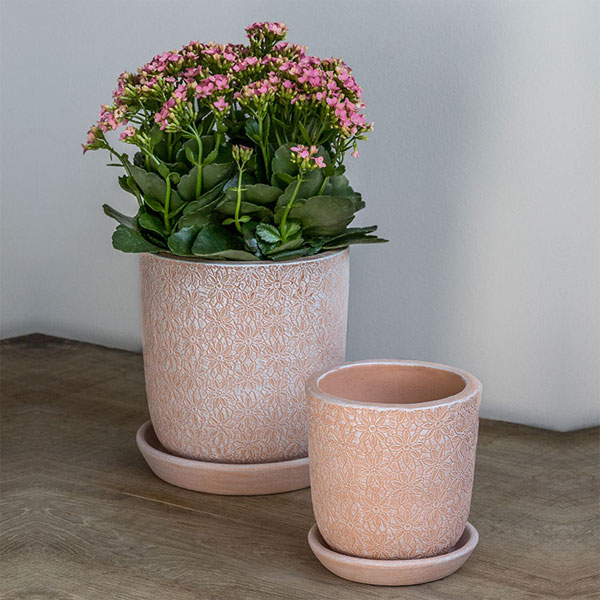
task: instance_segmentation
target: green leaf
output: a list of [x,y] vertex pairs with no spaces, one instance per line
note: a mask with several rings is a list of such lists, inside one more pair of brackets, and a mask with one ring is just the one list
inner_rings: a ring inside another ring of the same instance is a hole
[[355,236],[350,236],[346,238],[342,238],[334,242],[324,244],[323,247],[324,250],[330,250],[342,248],[352,245],[359,244],[382,243],[388,242],[387,239],[380,238],[376,236],[366,235],[359,235]]
[[256,235],[269,244],[274,243],[278,243],[281,239],[280,233],[278,228],[273,225],[265,223],[259,223],[256,227]]
[[377,230],[377,226],[369,226],[367,227],[362,227],[348,228],[336,236],[319,239],[324,249],[328,250],[346,247],[352,244],[382,243],[388,241],[373,235],[368,235]]
[[[268,206],[274,204],[281,195],[283,190],[274,186],[270,186],[265,184],[253,184],[245,185],[242,180],[242,190],[241,195],[242,201],[246,201],[252,204],[264,206]],[[226,199],[237,202],[238,189],[237,188],[237,177],[234,186],[226,183]]]
[[372,233],[377,230],[377,226],[375,224],[374,226],[360,227],[355,227],[347,228],[342,232],[336,236],[327,238],[326,241],[329,242],[337,240],[341,238],[350,236],[354,236],[362,234],[364,235]]
[[[188,173],[190,169],[189,164],[185,162],[178,161],[173,163],[166,163],[172,173],[177,175],[182,176]],[[173,175],[172,180],[173,182]]]
[[299,120],[298,124],[301,134],[303,138],[304,144],[308,145],[308,146],[312,145],[312,139],[303,123]]
[[[298,173],[298,168],[296,164],[291,161],[291,147],[298,144],[293,143],[285,143],[276,150],[271,163],[273,176],[271,182],[274,185],[279,186],[290,182],[291,178],[295,178]],[[331,158],[328,152],[320,145],[315,156],[323,158],[326,165],[331,164]],[[311,172],[319,172],[323,178],[322,169],[317,169]],[[287,180],[282,180],[283,175],[287,177]]]
[[293,220],[287,220],[285,227],[286,232],[286,237],[289,238],[298,234],[301,230],[301,222]]
[[302,257],[313,255],[319,252],[320,248],[311,248],[303,247],[298,249],[281,252],[273,255],[270,258],[275,261],[289,260]]
[[190,202],[196,199],[196,184],[198,169],[195,165],[187,174],[182,176],[177,187],[177,191],[182,198],[187,202]]
[[344,175],[336,175],[330,177],[323,191],[323,195],[328,195],[342,197],[354,198],[355,193],[348,180]]
[[308,236],[328,236],[337,234],[344,230],[354,217],[354,204],[351,199],[331,196],[314,196],[306,200],[294,205],[289,214],[290,218],[298,219],[302,224],[304,234]]
[[[201,139],[203,152],[203,157],[207,157],[208,155],[212,153],[215,148],[216,142],[214,135],[202,135],[200,139]],[[197,144],[195,145],[196,149],[197,149]],[[195,144],[195,140],[194,141]]]
[[[192,139],[184,143],[182,147],[183,154],[188,161],[189,162],[194,165],[197,165],[198,159],[198,145],[196,140]],[[182,158],[179,151],[176,156],[177,160],[181,160]]]
[[265,253],[269,256],[271,256],[279,253],[298,249],[299,247],[303,245],[304,241],[301,237],[289,240],[283,244],[274,247]]
[[125,191],[134,195],[136,195],[135,191],[137,188],[135,183],[133,179],[127,175],[123,175],[118,177],[118,182],[120,187]]
[[[300,185],[296,194],[295,201],[302,198],[309,198],[317,194],[323,182],[323,176],[320,170],[314,170],[304,174],[302,183]],[[288,185],[283,193],[279,197],[277,201],[277,206],[286,206],[292,197],[297,185],[297,181],[296,179]]]
[[265,206],[274,204],[283,192],[279,187],[258,183],[258,184],[246,186],[245,190],[244,199],[254,204],[264,205]]
[[162,251],[162,248],[145,239],[140,232],[130,228],[122,224],[119,224],[112,236],[112,243],[114,248],[128,253],[136,253],[143,252],[156,253]]
[[225,259],[241,261],[254,261],[258,260],[256,256],[244,250],[231,249],[204,255],[196,254],[194,255],[202,258],[219,259]]
[[211,189],[219,184],[224,184],[230,176],[233,171],[233,163],[213,163],[203,167],[203,192]]
[[232,144],[228,143],[220,145],[216,161],[215,162],[220,164],[227,163],[233,163],[232,150]]
[[166,184],[165,180],[155,173],[145,171],[145,170],[135,166],[131,166],[130,169],[134,179],[144,194],[144,198],[148,197],[152,200],[158,201],[162,205],[164,205],[166,194]]
[[197,227],[199,229],[204,226],[215,222],[214,214],[208,208],[204,208],[196,211],[186,212],[181,216],[177,223],[179,229],[186,227],[193,226]]
[[169,211],[178,211],[178,209],[182,208],[185,204],[177,192],[173,187],[171,190],[170,196]]
[[219,184],[199,197],[198,199],[188,203],[184,209],[184,214],[191,213],[199,210],[212,208],[217,202],[221,193],[221,185]]
[[143,198],[144,202],[145,206],[146,205],[152,210],[159,213],[163,213],[164,209],[164,207],[161,203],[161,202],[152,198],[148,196],[147,196]]
[[[247,202],[241,202],[240,212],[243,214],[249,214],[257,217],[257,219],[272,219],[273,213],[269,208]],[[234,215],[235,213],[237,201],[231,197],[229,193],[233,190],[230,188],[227,192],[226,197],[217,205],[216,210],[227,215]]]
[[219,225],[214,225],[210,224],[203,227],[199,232],[192,246],[192,253],[197,256],[201,255],[205,256],[212,255],[216,253],[234,249],[241,249],[241,240],[230,232]]
[[167,241],[169,249],[175,254],[185,256],[192,256],[192,251],[191,249],[197,235],[201,227],[194,225],[183,227],[170,235]]
[[203,158],[203,164],[206,165],[213,163],[218,158],[220,149],[221,148],[215,147],[208,155]]
[[166,162],[170,160],[169,153],[169,148],[167,142],[167,140],[163,138],[154,148],[153,151],[154,155],[161,161]]
[[257,225],[256,221],[251,221],[242,225],[242,234],[244,242],[247,248],[252,252],[256,254],[261,255],[261,254],[256,237],[255,232]]
[[[220,223],[223,225],[230,225],[236,222],[235,218],[230,217],[225,219]],[[238,221],[243,224],[243,223],[247,223],[251,221],[251,217],[247,215],[246,215],[239,217]]]
[[[272,174],[271,182],[273,186],[285,185],[298,175],[298,168],[291,160],[291,153],[290,148],[296,144],[290,143],[286,143],[279,147],[276,151],[271,162]],[[287,176],[284,180],[282,177],[283,175]]]
[[141,207],[137,217],[137,221],[140,227],[147,230],[152,231],[161,235],[164,236],[166,232],[165,227],[163,221],[156,216],[145,211],[144,207]]
[[156,124],[152,126],[149,135],[151,144],[154,146],[160,143],[164,135],[164,131],[160,129],[160,125]]
[[[245,189],[249,186],[255,184],[256,182],[255,178],[247,172],[242,173],[242,188]],[[236,172],[225,184],[223,187],[223,191],[227,191],[228,189],[233,188],[237,191],[238,183],[238,175]]]
[[161,162],[161,163],[155,165],[155,167],[158,173],[166,180],[170,173],[169,169],[166,165]]
[[362,200],[362,196],[360,193],[356,192],[355,193],[352,199],[354,204],[355,209],[355,213],[356,212],[362,209],[366,206],[364,201]]
[[290,183],[296,181],[296,178],[288,174],[284,173],[278,173],[280,174],[273,175],[271,179],[272,184],[279,187],[283,189]]
[[253,141],[259,144],[263,143],[259,131],[259,127],[258,123],[256,119],[250,119],[245,122],[245,127],[244,127],[246,135]]
[[103,208],[105,214],[114,219],[124,226],[134,229],[136,228],[135,222],[135,218],[127,216],[104,203]]

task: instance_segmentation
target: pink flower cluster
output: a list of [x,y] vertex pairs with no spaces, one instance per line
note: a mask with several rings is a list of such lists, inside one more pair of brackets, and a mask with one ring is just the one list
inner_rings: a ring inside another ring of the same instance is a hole
[[177,104],[179,100],[175,97],[171,97],[164,103],[160,111],[155,114],[154,119],[156,123],[160,125],[160,129],[163,130],[167,127],[169,123],[169,119],[172,115],[172,110]]
[[133,126],[129,126],[120,134],[120,138],[119,136],[120,141],[124,141],[128,140],[134,136],[136,132],[135,128]]
[[256,22],[246,27],[245,31],[249,37],[257,33],[265,34],[269,32],[281,37],[281,39],[286,36],[287,30],[287,26],[282,22],[277,23],[275,22]]
[[216,75],[212,75],[198,82],[196,90],[196,94],[197,98],[206,98],[217,92],[229,89],[229,78],[224,75],[218,74]]
[[328,165],[326,165],[322,156],[316,156],[318,149],[316,146],[307,147],[302,145],[298,145],[290,148],[292,154],[291,161],[298,165],[300,169],[306,171],[313,170],[317,168],[324,168]]
[[248,26],[245,30],[251,45],[256,46],[273,45],[285,38],[287,31],[287,27],[285,23],[267,22],[257,22]]
[[[134,115],[143,120],[151,113],[151,123],[158,123],[161,129],[176,133],[184,129],[210,111],[222,119],[234,109],[244,110],[247,118],[255,118],[257,110],[268,110],[279,122],[288,123],[311,118],[322,124],[322,130],[333,131],[344,140],[347,148],[356,138],[373,129],[363,113],[362,90],[355,80],[349,67],[339,59],[322,59],[307,54],[303,46],[282,41],[288,28],[282,23],[258,22],[251,25],[246,29],[250,45],[224,44],[191,42],[180,50],[165,52],[156,56],[134,73],[123,73],[119,76],[112,106],[103,106],[96,129],[90,129],[87,148],[95,148],[98,132],[105,133],[127,123]],[[311,139],[311,143],[320,143],[319,139]]]

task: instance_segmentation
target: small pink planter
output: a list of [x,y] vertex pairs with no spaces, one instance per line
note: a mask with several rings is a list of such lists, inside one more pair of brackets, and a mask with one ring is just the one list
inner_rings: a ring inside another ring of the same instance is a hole
[[374,559],[410,559],[430,557],[445,553],[455,546],[465,531],[470,508],[478,427],[478,412],[482,389],[479,380],[466,372],[442,365],[412,361],[374,360],[347,364],[313,375],[308,382],[310,480],[313,506],[320,534],[331,549],[346,555]]
[[142,327],[146,388],[150,415],[155,434],[166,451],[177,456],[208,462],[248,464],[294,460],[307,456],[307,431],[305,381],[309,374],[342,361],[345,353],[349,264],[348,249],[320,254],[310,258],[281,262],[214,262],[195,259],[190,260],[147,254],[141,256]]

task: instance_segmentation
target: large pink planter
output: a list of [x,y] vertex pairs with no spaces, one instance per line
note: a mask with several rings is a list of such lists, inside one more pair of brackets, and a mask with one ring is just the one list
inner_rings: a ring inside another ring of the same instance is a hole
[[310,479],[314,512],[320,534],[332,550],[348,555],[374,559],[406,559],[430,557],[449,551],[459,540],[465,529],[470,508],[477,438],[481,385],[477,379],[465,372],[447,366],[413,361],[365,361],[347,364],[313,376],[308,383]]
[[307,432],[305,380],[313,372],[342,362],[345,354],[349,264],[348,249],[286,262],[216,262],[180,259],[148,254],[141,255],[141,284],[144,363],[149,412],[155,433],[166,450],[174,454],[204,461],[228,463],[264,463],[295,459],[307,455]]

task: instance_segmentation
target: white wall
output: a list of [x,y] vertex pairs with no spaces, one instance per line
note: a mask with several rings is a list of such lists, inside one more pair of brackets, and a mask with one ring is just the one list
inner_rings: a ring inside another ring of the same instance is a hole
[[114,224],[101,213],[102,202],[133,210],[129,197],[118,190],[114,171],[103,167],[106,157],[94,152],[82,157],[79,145],[101,102],[108,102],[118,73],[136,68],[156,53],[195,40],[242,41],[244,25],[256,20],[285,20],[290,28],[290,39],[308,45],[313,54],[344,56],[362,85],[376,129],[349,173],[354,186],[363,192],[368,206],[360,218],[363,224],[379,223],[389,245],[353,249],[348,358],[407,357],[450,363],[474,372],[485,384],[482,415],[564,430],[599,422],[600,359],[600,133],[599,110],[600,4],[591,0],[408,2],[189,0],[149,1],[3,0],[2,9],[1,203],[2,230],[1,337],[37,331],[131,349],[140,349],[137,258],[112,251],[109,238]]

